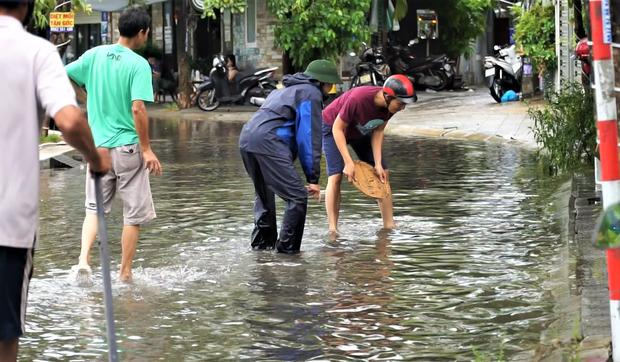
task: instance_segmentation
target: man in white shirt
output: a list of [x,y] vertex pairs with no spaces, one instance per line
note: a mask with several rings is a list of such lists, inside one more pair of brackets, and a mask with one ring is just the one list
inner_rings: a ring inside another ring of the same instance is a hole
[[0,0],[0,107],[0,132],[3,136],[0,149],[0,361],[16,361],[19,337],[24,333],[25,311],[29,281],[32,274],[32,259],[38,224],[39,167],[38,154],[38,145],[41,111],[54,118],[58,127],[63,133],[65,141],[81,151],[94,172],[103,173],[109,171],[110,163],[108,153],[96,150],[86,118],[77,106],[75,95],[55,47],[47,41],[26,32],[23,27],[30,19],[34,6],[34,0]]

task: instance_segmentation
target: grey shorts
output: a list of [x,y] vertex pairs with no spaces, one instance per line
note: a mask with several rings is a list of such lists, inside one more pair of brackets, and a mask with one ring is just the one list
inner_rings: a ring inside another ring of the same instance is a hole
[[[102,178],[102,188],[105,213],[109,213],[114,196],[118,193],[123,203],[124,225],[140,225],[153,220],[156,216],[149,181],[149,172],[145,166],[139,144],[132,144],[109,149],[113,168]],[[86,179],[86,198],[85,205],[87,213],[96,213],[96,200],[94,188],[94,178],[87,168]]]

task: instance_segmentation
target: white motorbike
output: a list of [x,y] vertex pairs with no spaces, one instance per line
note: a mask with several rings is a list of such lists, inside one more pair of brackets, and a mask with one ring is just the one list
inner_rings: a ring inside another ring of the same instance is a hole
[[523,63],[521,57],[516,54],[515,45],[502,48],[495,45],[496,56],[486,56],[484,61],[485,73],[485,78],[491,95],[499,104],[505,92],[511,90],[517,93],[521,92],[521,86],[523,67]]

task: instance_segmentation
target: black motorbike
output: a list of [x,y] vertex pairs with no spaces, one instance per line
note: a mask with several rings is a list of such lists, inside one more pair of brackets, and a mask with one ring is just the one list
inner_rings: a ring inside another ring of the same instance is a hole
[[[384,82],[391,74],[390,67],[386,62],[381,47],[368,47],[366,43],[362,43],[364,48],[360,55],[360,62],[355,65],[354,75],[351,80],[350,88],[366,85],[382,86]],[[355,53],[351,53],[350,56],[355,56]]]
[[453,63],[449,60],[445,54],[431,56],[423,58],[414,57],[410,47],[418,43],[417,39],[410,41],[407,47],[396,45],[387,46],[386,55],[387,61],[394,74],[405,74],[410,78],[416,87],[423,88],[428,88],[436,91],[462,86],[461,82],[456,79],[455,71]]
[[265,68],[256,70],[244,71],[239,71],[233,82],[229,82],[228,77],[228,72],[223,55],[215,55],[213,62],[213,66],[207,78],[198,86],[199,90],[196,102],[199,108],[205,111],[212,111],[218,108],[222,104],[257,104],[250,101],[254,98],[266,98],[271,92],[277,88],[277,83],[273,77],[275,71],[278,67]]

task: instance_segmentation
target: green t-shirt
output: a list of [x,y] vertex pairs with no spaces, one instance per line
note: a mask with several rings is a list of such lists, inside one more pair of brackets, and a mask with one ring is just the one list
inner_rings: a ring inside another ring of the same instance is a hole
[[99,46],[87,51],[77,60],[67,65],[66,69],[70,78],[80,86],[85,87],[88,95],[87,106],[89,124],[97,147],[111,148],[126,145],[135,144],[139,142],[132,113],[132,102],[136,100],[153,102],[152,73],[148,61],[128,48],[115,44]]

